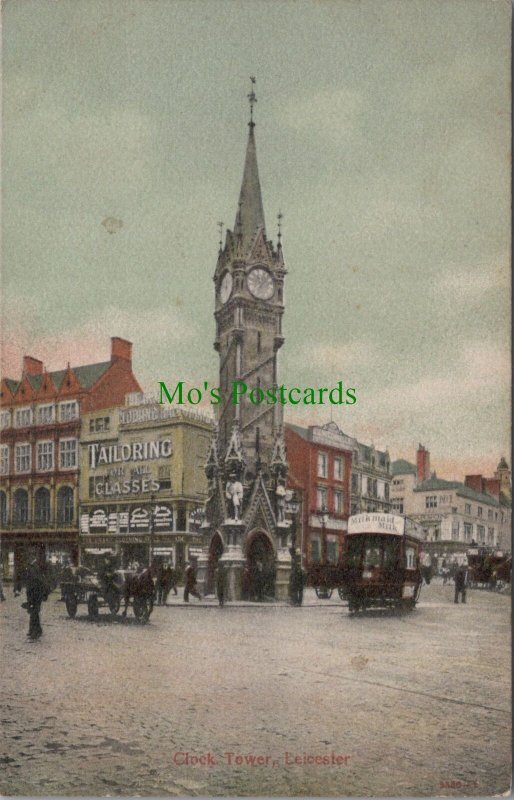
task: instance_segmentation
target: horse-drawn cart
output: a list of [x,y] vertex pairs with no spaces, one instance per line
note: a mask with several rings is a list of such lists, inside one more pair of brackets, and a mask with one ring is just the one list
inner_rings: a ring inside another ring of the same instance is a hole
[[130,598],[132,597],[132,605],[135,617],[142,622],[147,622],[153,609],[153,583],[148,570],[139,574],[130,571],[116,570],[108,580],[100,577],[85,568],[78,568],[74,575],[70,576],[61,583],[61,590],[68,614],[72,619],[76,614],[80,604],[87,605],[89,619],[98,619],[100,608],[107,607],[112,615],[116,615],[120,609],[122,602],[126,604],[122,615],[126,616]]
[[309,566],[307,573],[307,579],[308,585],[312,586],[315,590],[316,596],[321,599],[330,599],[334,589],[337,589],[341,599],[343,599],[343,594],[341,568],[340,564],[322,563],[315,563]]
[[500,590],[510,582],[512,566],[512,558],[502,551],[496,550],[493,547],[482,546],[469,549],[467,553],[468,565],[468,584],[470,588],[480,588],[494,590]]

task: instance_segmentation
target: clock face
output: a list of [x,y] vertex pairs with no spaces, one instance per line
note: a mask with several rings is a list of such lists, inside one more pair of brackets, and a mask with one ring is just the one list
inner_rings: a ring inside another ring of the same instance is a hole
[[226,303],[230,296],[231,295],[233,282],[231,273],[227,272],[224,276],[221,283],[220,290],[220,299],[222,303]]
[[249,273],[248,280],[248,286],[251,293],[257,298],[267,300],[273,296],[274,290],[274,281],[272,276],[265,268],[255,268]]

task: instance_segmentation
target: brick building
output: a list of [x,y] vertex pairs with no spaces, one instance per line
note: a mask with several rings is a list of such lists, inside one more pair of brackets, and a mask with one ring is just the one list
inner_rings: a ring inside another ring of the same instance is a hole
[[[295,491],[301,500],[297,534],[297,545],[301,547],[303,564],[307,568],[318,562],[337,563],[340,556],[350,510],[350,486],[352,462],[352,449],[341,444],[339,427],[332,422],[322,427],[312,426],[306,429],[292,424],[285,425],[285,434],[289,467],[288,488]],[[323,509],[328,512],[327,522],[323,527],[320,514]]]
[[82,414],[123,403],[126,393],[142,391],[132,369],[132,343],[115,336],[111,340],[111,356],[109,361],[64,369],[48,372],[41,361],[30,356],[24,356],[21,380],[3,378],[0,387],[0,519],[2,563],[4,577],[24,568],[29,553],[39,553],[41,557],[61,560],[66,556],[76,561],[78,554],[78,516],[79,444]]

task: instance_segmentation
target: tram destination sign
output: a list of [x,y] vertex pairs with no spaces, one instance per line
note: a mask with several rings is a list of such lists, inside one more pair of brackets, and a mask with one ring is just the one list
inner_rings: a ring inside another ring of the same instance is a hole
[[350,517],[348,521],[348,534],[367,533],[375,534],[386,533],[402,536],[404,533],[404,518],[400,516],[396,515],[376,513],[362,513]]

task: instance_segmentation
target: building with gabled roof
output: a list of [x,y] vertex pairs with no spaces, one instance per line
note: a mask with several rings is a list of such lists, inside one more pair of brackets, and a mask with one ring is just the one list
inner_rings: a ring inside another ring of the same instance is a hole
[[3,378],[0,385],[0,520],[3,574],[21,573],[29,555],[37,553],[42,561],[49,558],[60,561],[66,558],[76,563],[78,555],[78,509],[79,443],[82,414],[124,404],[126,394],[142,390],[132,370],[132,343],[115,336],[111,340],[111,356],[109,361],[73,367],[68,363],[65,369],[48,371],[40,359],[24,355],[21,379]]
[[499,477],[485,478],[481,475],[466,475],[464,482],[442,479],[430,470],[430,452],[420,445],[417,452],[416,466],[402,458],[392,463],[393,478],[391,495],[393,512],[404,514],[414,519],[422,526],[429,551],[440,559],[463,557],[471,543],[507,551],[511,550],[511,507],[508,497],[508,483],[503,476],[503,491]]

